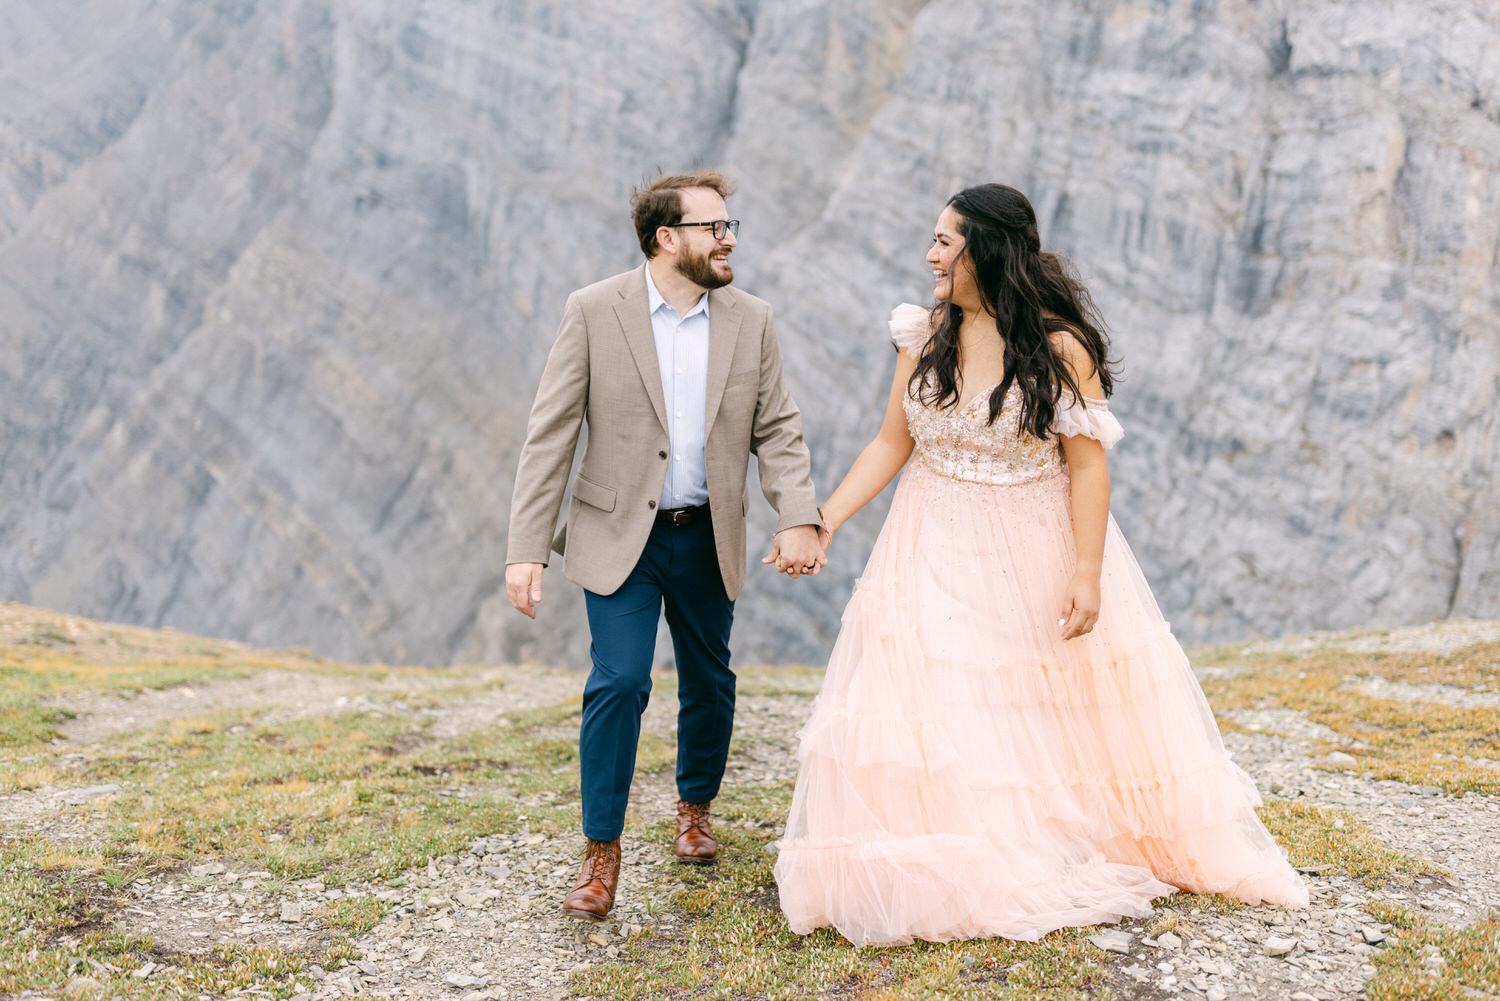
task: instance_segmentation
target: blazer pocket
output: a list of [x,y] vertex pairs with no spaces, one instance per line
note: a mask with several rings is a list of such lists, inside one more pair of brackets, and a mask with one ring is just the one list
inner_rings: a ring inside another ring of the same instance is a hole
[[613,512],[616,502],[616,491],[595,482],[580,474],[575,477],[572,488],[572,496],[581,502],[604,512]]

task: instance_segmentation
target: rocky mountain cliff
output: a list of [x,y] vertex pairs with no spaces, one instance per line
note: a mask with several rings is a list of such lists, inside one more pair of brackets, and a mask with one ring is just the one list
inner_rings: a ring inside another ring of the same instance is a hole
[[[1110,321],[1125,374],[1114,405],[1130,433],[1113,455],[1116,514],[1180,634],[1191,641],[1500,612],[1500,11],[1488,0],[1000,2],[996,0],[513,2],[492,0],[11,0],[0,12],[0,598],[355,658],[432,663],[529,657],[585,665],[580,595],[553,571],[538,624],[508,609],[502,569],[511,480],[526,412],[567,291],[639,261],[625,208],[630,188],[660,166],[720,164],[740,180],[738,284],[772,301],[825,494],[878,424],[892,361],[883,318],[897,300],[925,301],[927,232],[946,196],[967,183],[1003,179],[1033,196],[1047,244],[1073,255]],[[881,516],[871,509],[839,536],[830,573],[808,582],[753,576],[738,611],[736,651],[743,660],[822,659]],[[772,519],[762,503],[751,536],[766,538]]]

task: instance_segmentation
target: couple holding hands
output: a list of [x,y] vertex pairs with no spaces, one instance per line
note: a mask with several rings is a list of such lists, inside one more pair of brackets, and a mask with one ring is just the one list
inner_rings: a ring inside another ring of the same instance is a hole
[[[725,770],[736,694],[728,647],[734,602],[746,575],[747,460],[755,453],[763,492],[779,518],[768,562],[792,576],[818,573],[835,531],[905,469],[864,573],[855,584],[813,713],[800,735],[798,780],[775,868],[781,904],[794,932],[831,925],[856,945],[995,936],[1034,940],[1052,930],[1148,913],[1153,898],[1183,889],[1287,906],[1306,906],[1308,891],[1256,817],[1257,790],[1229,757],[1195,678],[1110,514],[1106,450],[1124,433],[1105,405],[1112,379],[1101,320],[1067,261],[1041,249],[1033,207],[1018,190],[994,183],[964,189],[940,211],[926,259],[933,269],[935,307],[897,306],[890,323],[897,358],[883,423],[822,508],[817,506],[799,412],[787,390],[768,304],[731,286],[738,225],[725,211],[732,184],[717,171],[659,177],[631,199],[644,265],[571,294],[541,379],[517,471],[507,550],[506,587],[514,607],[534,619],[550,551],[567,552],[566,575],[584,589],[592,646],[579,743],[585,860],[564,912],[603,920],[616,895],[623,825],[660,615],[664,608],[679,672],[676,858],[701,865],[717,858],[709,811]],[[564,530],[552,538],[583,422],[588,438]]]

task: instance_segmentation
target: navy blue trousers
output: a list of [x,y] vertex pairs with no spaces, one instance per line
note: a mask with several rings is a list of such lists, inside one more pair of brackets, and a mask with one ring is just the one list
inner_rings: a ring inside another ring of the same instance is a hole
[[584,689],[580,749],[583,831],[587,838],[609,842],[621,836],[634,768],[642,715],[648,703],[658,623],[664,605],[675,654],[679,694],[677,780],[678,796],[691,803],[707,803],[717,796],[727,758],[735,704],[735,677],[728,665],[733,606],[724,589],[707,510],[687,526],[655,525],[636,567],[618,590],[608,595],[584,591],[591,636],[592,669]]

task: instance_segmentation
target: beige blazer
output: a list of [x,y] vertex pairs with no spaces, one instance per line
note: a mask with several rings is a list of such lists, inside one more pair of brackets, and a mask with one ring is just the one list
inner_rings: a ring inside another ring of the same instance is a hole
[[[572,293],[540,381],[518,466],[510,515],[506,563],[548,563],[550,550],[566,554],[566,577],[599,595],[615,592],[636,565],[652,528],[671,448],[643,266]],[[718,561],[728,597],[737,597],[746,575],[747,470],[750,453],[756,454],[763,493],[778,515],[777,531],[802,524],[820,524],[799,411],[787,391],[770,305],[751,295],[728,286],[709,293],[710,339],[707,380],[705,465]],[[567,525],[552,538],[582,423],[588,421],[587,443],[580,470],[573,480]]]

